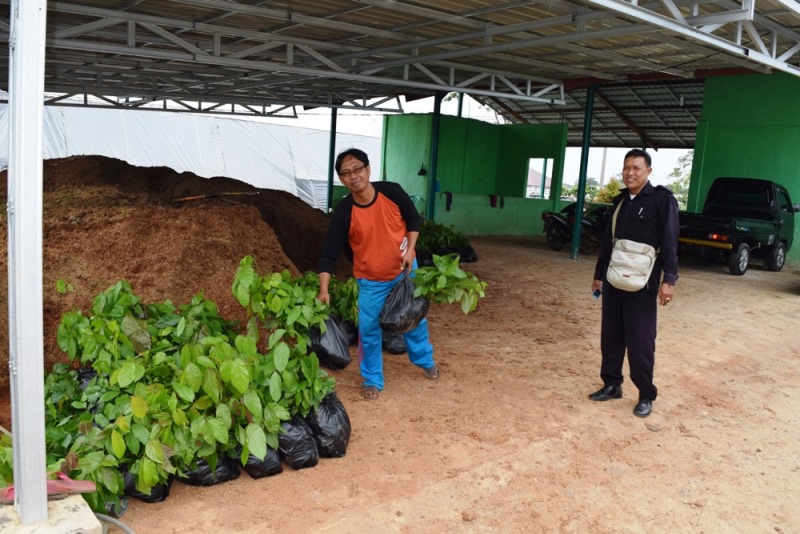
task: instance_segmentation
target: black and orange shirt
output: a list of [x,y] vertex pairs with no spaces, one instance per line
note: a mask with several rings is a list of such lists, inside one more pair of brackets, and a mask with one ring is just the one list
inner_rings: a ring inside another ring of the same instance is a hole
[[401,259],[407,245],[407,232],[419,232],[421,218],[408,195],[399,184],[391,182],[373,182],[376,193],[371,203],[362,205],[355,202],[351,195],[346,196],[334,212],[319,261],[318,272],[332,272],[336,261],[344,248],[352,253],[354,277],[378,281],[388,281],[397,277],[401,271]]

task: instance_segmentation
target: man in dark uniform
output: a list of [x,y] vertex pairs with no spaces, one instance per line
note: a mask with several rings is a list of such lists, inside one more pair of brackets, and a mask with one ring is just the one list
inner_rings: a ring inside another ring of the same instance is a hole
[[[627,349],[631,379],[639,391],[639,399],[634,409],[634,415],[645,418],[652,412],[652,404],[657,396],[657,389],[653,382],[653,375],[657,326],[657,304],[666,305],[673,301],[674,286],[678,278],[677,265],[678,231],[679,231],[677,202],[669,189],[651,184],[648,179],[652,171],[650,155],[645,150],[633,149],[625,155],[622,179],[625,187],[613,201],[613,210],[619,208],[615,230],[612,236],[612,222],[608,224],[596,265],[591,291],[602,291],[603,298],[602,309],[601,344],[602,361],[600,374],[604,387],[588,396],[591,400],[600,401],[622,398],[623,360]],[[605,281],[615,237],[648,244],[658,251],[653,271],[645,287],[635,292],[618,289]]]

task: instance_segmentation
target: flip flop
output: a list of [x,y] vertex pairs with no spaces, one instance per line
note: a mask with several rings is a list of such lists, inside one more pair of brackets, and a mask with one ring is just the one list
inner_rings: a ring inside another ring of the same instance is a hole
[[96,486],[94,482],[85,480],[73,480],[64,473],[59,471],[55,473],[57,480],[51,479],[47,479],[48,496],[53,495],[63,495],[79,493],[90,493],[96,491]]
[[431,368],[423,369],[427,378],[431,380],[435,381],[439,380],[440,376],[440,371],[438,365],[434,364]]
[[[48,500],[57,500],[65,497],[70,494],[89,493],[96,491],[96,486],[94,482],[82,480],[73,480],[62,472],[55,472],[56,479],[48,479],[46,482]],[[15,490],[13,485],[0,489],[0,504],[14,504]]]

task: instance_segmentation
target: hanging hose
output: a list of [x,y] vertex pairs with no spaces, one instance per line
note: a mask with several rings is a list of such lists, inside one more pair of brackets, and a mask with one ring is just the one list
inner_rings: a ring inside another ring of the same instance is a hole
[[117,519],[107,515],[99,513],[95,513],[95,516],[102,522],[108,523],[113,525],[121,529],[127,534],[135,534],[135,532],[129,527]]

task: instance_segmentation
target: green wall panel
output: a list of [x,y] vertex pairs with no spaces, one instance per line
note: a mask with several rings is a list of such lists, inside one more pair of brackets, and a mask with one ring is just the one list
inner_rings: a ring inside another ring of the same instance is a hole
[[[475,120],[443,115],[440,119],[439,148],[436,169],[438,188],[434,201],[434,220],[449,225],[468,235],[542,235],[541,212],[546,209],[552,210],[562,203],[555,199],[524,199],[530,158],[546,158],[553,161],[552,190],[559,191],[566,149],[567,125],[497,125]],[[426,196],[430,176],[418,177],[421,153],[428,159],[431,139],[432,115],[391,115],[384,119],[383,160],[386,179],[401,183],[411,195]],[[452,200],[449,211],[447,205],[448,192]],[[495,198],[495,207],[491,206],[491,198]]]
[[454,195],[448,212],[445,193],[437,193],[435,211],[437,222],[454,228],[467,235],[543,235],[543,225],[541,214],[543,210],[552,209],[552,202],[546,200],[496,196],[495,207],[491,207],[490,195]]
[[[719,77],[706,79],[702,120],[698,125],[688,205],[690,211],[701,212],[705,197],[714,179],[721,176],[751,177],[773,180],[787,187],[794,203],[800,202],[800,78],[782,74]],[[793,263],[800,261],[800,246],[794,246],[787,256]],[[795,244],[799,240],[795,234]]]
[[448,191],[459,194],[464,192],[465,155],[467,151],[467,141],[468,123],[460,120],[450,120],[450,117],[442,116],[440,125],[439,148],[439,154],[437,162],[437,176],[440,191]]
[[[410,196],[417,196],[424,200],[427,196],[429,173],[424,176],[418,174],[422,165],[427,170],[429,166],[431,130],[432,119],[431,115],[396,115],[384,117],[384,134],[382,170],[373,169],[372,180],[386,180],[400,183]],[[391,139],[390,143],[386,143],[386,139]]]

